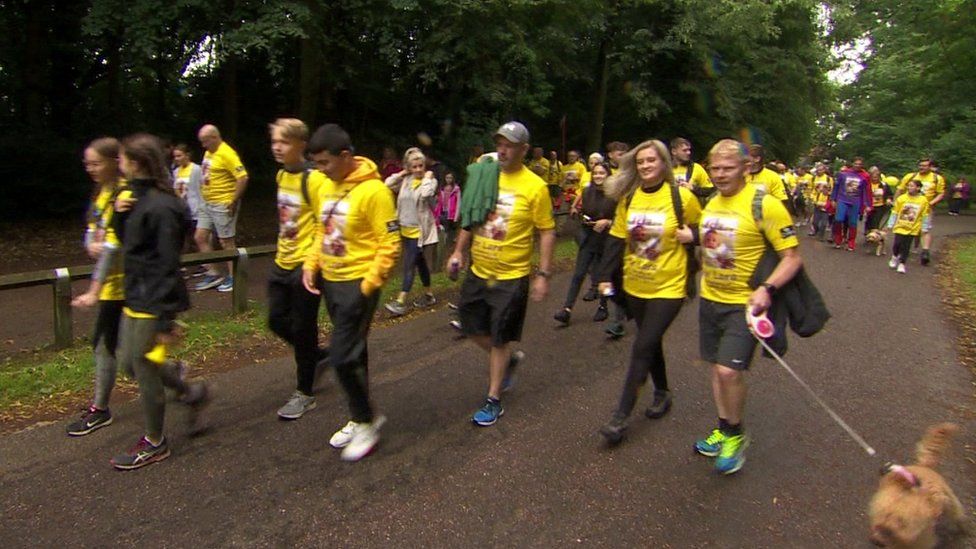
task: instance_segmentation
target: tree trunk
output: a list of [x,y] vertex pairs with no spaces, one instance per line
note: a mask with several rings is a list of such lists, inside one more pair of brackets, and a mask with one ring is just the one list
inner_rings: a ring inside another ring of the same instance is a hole
[[601,150],[601,144],[603,140],[603,129],[609,78],[609,62],[608,55],[610,47],[610,35],[605,35],[602,39],[598,50],[596,92],[593,97],[593,102],[591,110],[592,117],[588,134],[586,151],[596,151]]
[[220,130],[224,138],[235,142],[237,135],[239,114],[238,109],[238,67],[239,63],[236,55],[230,54],[223,64],[223,72],[221,79],[224,85],[223,102],[223,119]]
[[299,117],[312,127],[315,123],[319,105],[319,97],[321,90],[321,56],[316,41],[310,38],[303,38],[300,42],[299,94],[298,101],[298,109]]

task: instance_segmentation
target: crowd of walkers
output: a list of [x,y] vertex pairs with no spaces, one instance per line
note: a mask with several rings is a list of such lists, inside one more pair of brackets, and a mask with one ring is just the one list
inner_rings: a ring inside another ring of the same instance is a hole
[[[598,302],[593,318],[613,340],[625,335],[627,321],[633,318],[635,333],[617,407],[598,432],[611,444],[621,443],[648,376],[654,388],[644,415],[652,420],[665,416],[673,405],[662,346],[668,328],[691,297],[698,299],[699,350],[709,365],[717,421],[693,446],[698,453],[715,458],[715,470],[728,475],[741,469],[752,434],[745,429],[746,377],[757,343],[749,318],[766,314],[785,332],[779,296],[809,292],[799,250],[799,227],[839,249],[856,250],[858,227],[879,256],[887,231],[894,233],[890,266],[902,273],[917,239],[923,266],[930,260],[933,207],[948,195],[954,216],[968,200],[969,186],[963,179],[949,189],[929,158],[894,184],[876,166],[866,170],[858,157],[833,174],[824,162],[789,170],[782,162],[766,162],[764,148],[724,138],[709,149],[704,166],[692,160],[692,144],[685,138],[645,141],[634,147],[616,141],[585,157],[572,150],[561,164],[557,152],[532,147],[528,129],[517,120],[503,124],[493,135],[495,152],[473,151],[464,181],[416,147],[400,156],[385,148],[380,165],[356,153],[348,133],[333,123],[312,131],[299,119],[281,118],[268,125],[270,152],[280,167],[277,173],[278,246],[268,282],[268,326],[294,349],[295,387],[276,415],[294,421],[316,407],[314,384],[331,367],[347,397],[348,419],[329,440],[343,460],[357,461],[375,449],[384,420],[369,395],[368,335],[381,292],[399,261],[402,285],[385,307],[395,317],[407,313],[416,274],[422,289],[411,305],[423,309],[436,303],[431,280],[437,244],[443,239],[451,252],[444,266],[452,277],[463,273],[454,325],[487,354],[487,391],[470,418],[478,426],[493,426],[505,412],[502,401],[527,353],[515,348],[522,335],[529,300],[540,302],[548,295],[555,238],[554,212],[565,208],[579,223],[577,260],[567,293],[553,320],[568,325],[588,277],[583,300]],[[112,423],[109,400],[119,365],[138,380],[145,420],[144,433],[133,447],[111,459],[116,469],[135,469],[170,456],[164,425],[167,387],[188,410],[190,432],[200,430],[199,412],[211,401],[206,383],[186,380],[186,366],[171,356],[182,329],[177,315],[190,307],[185,279],[197,276],[194,290],[233,290],[233,271],[216,263],[192,274],[180,268],[180,253],[193,243],[202,251],[235,247],[236,222],[249,177],[240,157],[209,123],[196,136],[205,152],[200,166],[193,162],[191,148],[181,143],[170,150],[149,134],[97,139],[84,150],[84,165],[96,187],[86,221],[85,248],[96,263],[89,289],[74,300],[74,306],[98,306],[93,343],[96,364],[94,398],[84,415],[66,427],[69,435],[83,436]],[[329,347],[319,345],[318,310],[323,300],[333,326]],[[827,312],[805,311],[812,325],[823,326]]]

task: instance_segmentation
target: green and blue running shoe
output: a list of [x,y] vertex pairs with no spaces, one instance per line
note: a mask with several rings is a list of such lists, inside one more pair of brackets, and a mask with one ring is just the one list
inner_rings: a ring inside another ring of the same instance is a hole
[[740,470],[744,464],[745,460],[745,450],[751,442],[747,434],[735,435],[737,436],[726,437],[722,445],[721,450],[715,464],[715,470],[720,473],[726,475],[732,474]]
[[694,445],[695,451],[702,455],[710,457],[717,457],[722,449],[722,446],[727,437],[721,430],[716,428],[711,433],[707,438],[698,440]]

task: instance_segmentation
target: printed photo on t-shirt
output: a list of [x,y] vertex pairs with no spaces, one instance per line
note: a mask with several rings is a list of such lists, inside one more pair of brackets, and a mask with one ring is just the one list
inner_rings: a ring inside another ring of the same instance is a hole
[[921,208],[921,204],[911,203],[905,203],[898,217],[898,222],[903,222],[910,225],[918,219]]
[[512,193],[500,193],[494,211],[488,213],[483,224],[478,229],[480,236],[494,240],[500,241],[505,240],[508,232],[508,224],[515,207],[516,195]]
[[700,240],[705,264],[713,268],[724,269],[735,269],[734,245],[735,241],[735,234],[738,224],[738,219],[734,218],[714,217],[707,217],[702,220],[700,228]]
[[844,187],[846,195],[850,197],[857,197],[859,193],[860,180],[858,178],[851,176],[847,176],[845,179],[845,187]]
[[201,186],[205,186],[209,185],[209,179],[211,163],[211,158],[205,158],[201,163]]
[[630,211],[628,215],[627,228],[629,237],[628,242],[629,248],[632,254],[638,257],[652,261],[657,259],[661,252],[661,243],[667,214],[660,212]]
[[288,240],[294,240],[297,236],[299,232],[299,220],[301,212],[301,202],[299,198],[291,194],[284,192],[278,192],[279,237]]
[[347,250],[344,234],[347,221],[347,217],[349,205],[345,202],[337,202],[334,200],[330,200],[323,203],[321,211],[320,219],[324,226],[324,235],[322,241],[322,253],[329,256],[338,257],[345,257]]

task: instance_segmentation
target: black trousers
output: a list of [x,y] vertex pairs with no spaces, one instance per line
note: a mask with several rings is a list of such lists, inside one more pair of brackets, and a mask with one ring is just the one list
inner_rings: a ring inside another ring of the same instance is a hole
[[574,305],[587,274],[591,276],[591,281],[595,287],[596,276],[593,275],[601,262],[605,240],[591,230],[584,229],[580,237],[580,245],[577,256],[574,271],[564,304],[564,308],[572,308]]
[[874,208],[868,216],[865,222],[865,227],[864,231],[865,235],[872,230],[880,228],[882,222],[887,217],[889,212],[890,212],[891,206],[883,205]]
[[907,263],[911,251],[912,245],[917,235],[911,235],[895,234],[892,252],[892,255],[897,257],[900,263]]
[[268,285],[268,323],[270,330],[291,345],[294,350],[296,366],[297,389],[306,395],[312,395],[317,365],[324,352],[318,347],[318,313],[321,297],[307,292],[302,282],[302,270],[300,266],[290,270],[284,269],[275,264],[270,271]]
[[336,282],[322,281],[322,287],[327,309],[333,325],[333,329],[330,347],[330,360],[336,371],[337,377],[348,398],[351,420],[359,423],[372,422],[373,412],[369,399],[368,382],[368,357],[367,340],[371,321],[376,309],[380,294],[379,289],[367,298],[362,294],[360,288],[361,280]]
[[626,417],[632,412],[641,388],[645,383],[649,373],[657,390],[669,390],[663,348],[663,338],[666,331],[679,313],[684,300],[659,298],[647,299],[632,296],[627,294],[628,306],[635,319],[638,329],[632,348],[630,363],[617,410],[618,415]]

